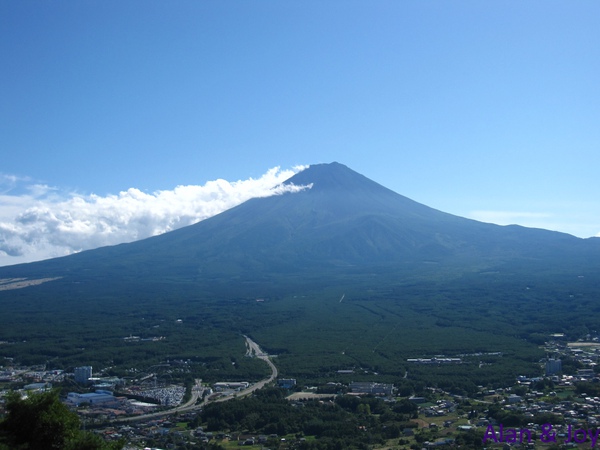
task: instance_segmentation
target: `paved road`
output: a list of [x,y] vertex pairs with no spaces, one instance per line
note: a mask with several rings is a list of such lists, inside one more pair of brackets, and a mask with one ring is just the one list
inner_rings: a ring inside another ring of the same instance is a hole
[[264,353],[260,348],[257,343],[252,340],[247,336],[244,336],[246,340],[248,346],[256,357],[263,360],[268,364],[271,369],[271,374],[268,378],[261,381],[249,387],[246,391],[248,390],[252,392],[263,387],[267,384],[273,381],[277,378],[278,374],[278,370],[274,364],[271,360],[268,354]]
[[259,345],[247,336],[244,336],[246,340],[247,350],[246,356],[256,357],[266,362],[271,369],[271,374],[268,378],[264,379],[233,395],[221,397],[209,400],[208,397],[200,404],[196,404],[201,391],[199,384],[200,380],[196,380],[196,384],[192,389],[192,395],[189,401],[184,404],[169,410],[146,414],[141,416],[130,417],[117,420],[111,423],[131,422],[147,420],[180,412],[185,412],[199,409],[209,403],[228,401],[234,398],[240,398],[246,396],[272,382],[278,375],[278,370],[269,357],[269,355],[265,353],[260,349]]
[[[265,353],[260,349],[259,345],[247,336],[244,336],[246,340],[247,348],[248,349],[246,355],[252,357],[256,357],[266,362],[271,369],[271,374],[269,377],[258,382],[239,392],[232,396],[220,397],[214,400],[214,402],[221,402],[230,400],[233,398],[240,398],[246,396],[272,382],[278,376],[278,370],[269,357],[269,355]],[[209,403],[205,400],[200,406]]]

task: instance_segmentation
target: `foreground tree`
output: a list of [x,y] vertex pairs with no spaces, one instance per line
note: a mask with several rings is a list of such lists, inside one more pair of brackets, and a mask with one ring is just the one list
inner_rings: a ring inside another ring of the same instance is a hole
[[78,416],[67,408],[59,399],[57,391],[43,393],[31,395],[24,399],[17,393],[8,394],[6,405],[6,416],[0,423],[0,449],[4,448],[30,450],[69,449],[102,450],[117,450],[122,448],[121,444],[109,444],[93,434],[80,431],[80,422]]

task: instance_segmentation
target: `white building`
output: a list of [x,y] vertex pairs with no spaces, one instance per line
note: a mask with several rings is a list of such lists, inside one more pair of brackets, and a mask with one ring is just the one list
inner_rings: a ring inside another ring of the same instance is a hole
[[555,374],[562,371],[562,361],[559,359],[549,358],[546,363],[545,366],[545,372],[547,376]]
[[93,406],[94,405],[115,402],[116,398],[111,393],[107,391],[103,391],[99,390],[94,393],[87,393],[81,394],[72,392],[68,394],[67,398],[67,402],[75,405],[79,405],[83,403],[86,403]]
[[92,366],[80,366],[82,367],[77,367],[74,369],[74,373],[75,381],[82,384],[87,384],[89,379],[92,378]]

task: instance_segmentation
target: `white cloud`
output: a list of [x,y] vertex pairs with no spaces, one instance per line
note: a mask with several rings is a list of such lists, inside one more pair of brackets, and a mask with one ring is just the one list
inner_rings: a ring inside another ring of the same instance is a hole
[[61,194],[55,189],[41,184],[33,184],[31,180],[0,174],[0,265],[8,265],[67,255],[82,250],[132,241],[156,235],[198,222],[224,211],[253,197],[263,197],[301,190],[306,187],[280,185],[284,181],[305,167],[299,166],[290,170],[270,169],[258,179],[250,179],[231,182],[221,179],[210,181],[203,185],[178,186],[171,190],[158,191],[150,194],[131,188],[116,195],[100,196],[95,195]]

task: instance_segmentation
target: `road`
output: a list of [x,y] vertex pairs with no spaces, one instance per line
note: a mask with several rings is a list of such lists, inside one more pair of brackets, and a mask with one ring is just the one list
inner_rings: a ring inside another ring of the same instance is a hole
[[184,404],[172,409],[130,417],[122,418],[111,421],[111,424],[130,422],[135,422],[148,420],[173,414],[180,412],[189,411],[200,407],[200,405],[196,405],[202,391],[200,387],[200,380],[197,379],[195,384],[192,388],[192,394],[190,399]]
[[264,353],[260,348],[256,342],[255,342],[247,336],[244,336],[250,353],[249,356],[253,356],[258,358],[266,362],[269,366],[271,370],[271,375],[267,378],[256,383],[243,390],[240,394],[244,393],[246,395],[254,391],[263,387],[267,384],[270,383],[276,379],[278,375],[278,371],[276,367],[270,358],[268,354]]
[[[260,349],[259,345],[247,336],[244,336],[246,340],[247,348],[246,356],[259,358],[267,363],[271,369],[271,374],[269,377],[251,385],[247,388],[240,391],[233,396],[229,396],[217,398],[212,402],[221,402],[230,400],[233,398],[241,398],[246,396],[272,382],[278,375],[278,370],[269,357],[269,355],[265,353]],[[206,399],[199,407],[207,403]]]
[[130,422],[148,420],[181,412],[185,412],[199,409],[209,403],[228,401],[237,398],[241,398],[246,396],[270,383],[276,379],[278,375],[278,370],[268,355],[261,350],[258,344],[247,336],[243,336],[246,340],[247,350],[246,356],[255,357],[265,361],[269,366],[271,370],[271,375],[267,378],[255,383],[233,395],[215,398],[209,401],[208,397],[200,403],[196,404],[202,391],[200,387],[200,380],[196,380],[195,386],[192,389],[192,395],[189,401],[184,404],[169,410],[146,414],[139,416],[120,419],[112,422],[113,423]]

